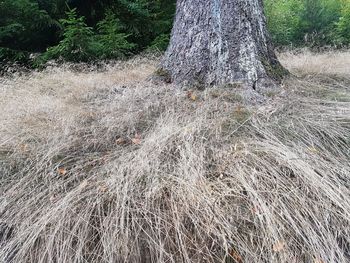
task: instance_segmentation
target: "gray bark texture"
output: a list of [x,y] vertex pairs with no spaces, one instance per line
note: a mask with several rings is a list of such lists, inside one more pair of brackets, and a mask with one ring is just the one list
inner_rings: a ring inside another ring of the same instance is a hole
[[237,86],[254,89],[260,89],[279,81],[286,72],[276,58],[267,30],[263,7],[263,0],[178,0],[175,20],[172,32],[170,44],[158,72],[161,75],[166,76],[169,82],[191,87],[196,86],[200,87],[213,86]]

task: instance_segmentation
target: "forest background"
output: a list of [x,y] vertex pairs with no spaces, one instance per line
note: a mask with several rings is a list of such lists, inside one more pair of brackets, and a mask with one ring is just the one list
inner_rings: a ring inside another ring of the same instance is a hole
[[[110,59],[122,59],[146,51],[164,51],[168,45],[175,9],[175,0],[28,0],[0,0],[0,66],[9,63],[14,63],[34,67],[41,67],[51,60],[79,62],[92,62]],[[350,0],[265,0],[265,11],[268,23],[268,27],[274,43],[277,48],[293,47],[328,48],[345,48],[350,44]]]

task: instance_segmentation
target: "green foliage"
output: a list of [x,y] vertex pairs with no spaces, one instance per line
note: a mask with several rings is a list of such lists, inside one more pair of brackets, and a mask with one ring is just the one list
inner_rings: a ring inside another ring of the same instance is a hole
[[173,16],[175,12],[175,0],[116,0],[112,8],[115,13],[128,34],[130,34],[130,40],[137,45],[139,51],[150,46],[154,41],[156,39],[165,34],[169,35],[172,27]]
[[346,9],[350,2],[349,0],[265,0],[265,8],[269,30],[276,45],[305,45],[313,47],[324,46],[322,45],[346,44],[346,30],[349,26],[349,21],[346,14],[350,12]]
[[152,41],[149,48],[150,51],[165,51],[168,46],[170,39],[170,35],[168,34],[161,34]]
[[301,36],[304,36],[304,41],[308,44],[312,46],[319,46],[332,43],[331,34],[334,29],[334,23],[338,20],[340,15],[341,5],[339,0],[304,0],[304,8],[301,17],[302,25],[301,23],[300,32]]
[[9,48],[13,50],[34,51],[39,51],[46,47],[47,43],[47,39],[53,29],[57,25],[56,21],[52,19],[46,11],[40,10],[38,4],[29,0],[4,0],[0,2],[0,46],[4,48]]
[[77,17],[76,9],[72,9],[67,12],[67,19],[61,19],[60,22],[64,28],[63,34],[63,38],[57,46],[51,47],[38,59],[44,62],[51,59],[62,59],[75,62],[82,61],[88,61],[95,58],[95,54],[93,46],[93,32],[91,27],[88,27],[84,20],[84,17]]
[[341,12],[341,16],[336,24],[336,40],[341,44],[350,44],[350,1],[344,1]]
[[274,42],[279,45],[287,45],[294,42],[298,38],[299,32],[299,28],[302,22],[300,15],[302,11],[303,7],[303,0],[266,0],[265,3],[265,11],[267,15],[268,26],[272,37]]
[[119,24],[123,30],[128,36],[128,40],[136,45],[134,51],[137,52],[149,47],[152,42],[159,36],[163,34],[169,34],[172,27],[173,16],[175,12],[175,0],[99,0],[93,1],[75,0],[73,6],[76,7],[80,15],[85,16],[89,25],[96,26],[101,20],[105,18],[107,12],[112,12],[119,21]]
[[[25,54],[47,51],[35,60],[34,65],[39,65],[51,59],[59,59],[71,61],[88,61],[99,59],[121,58],[151,47],[164,50],[167,44],[172,25],[172,20],[175,10],[175,0],[98,0],[92,1],[74,0],[4,0],[0,2],[0,35],[1,59],[5,60],[17,60]],[[64,18],[68,6],[68,17]],[[13,54],[19,51],[18,56]]]
[[67,12],[67,19],[61,19],[60,21],[63,26],[63,38],[57,46],[51,47],[41,56],[35,61],[36,65],[44,64],[46,61],[54,59],[76,62],[85,62],[97,59],[104,59],[121,58],[129,55],[131,50],[135,47],[135,44],[129,43],[127,39],[128,35],[120,32],[121,28],[118,20],[113,13],[108,12],[105,18],[97,24],[97,33],[94,32],[93,29],[86,24],[84,17],[78,17],[76,10],[75,8]]
[[50,17],[50,16],[45,10],[41,10],[38,4],[33,1],[27,0],[2,0],[0,4],[0,63],[15,62],[21,64],[26,64],[30,63],[30,53],[40,52],[46,49],[46,47],[52,43],[55,38],[55,32],[59,27],[59,23]]
[[127,39],[128,35],[124,33],[121,33],[121,29],[120,22],[112,12],[108,12],[105,18],[97,24],[98,35],[95,38],[96,43],[98,43],[99,48],[98,53],[98,57],[102,59],[120,58],[130,54],[130,51],[137,45],[129,43]]
[[[35,60],[35,65],[40,65],[51,59],[74,61],[91,61],[101,59],[109,59],[122,58],[146,49],[154,51],[164,51],[167,47],[172,26],[176,0],[96,0],[92,1],[80,0],[0,0],[0,64],[9,61],[15,61],[26,64],[30,62],[31,53],[44,53]],[[268,26],[274,43],[278,46],[284,46],[288,45],[316,47],[326,45],[344,46],[350,44],[350,0],[264,0]]]
[[7,63],[10,62],[15,62],[21,64],[25,64],[29,63],[30,59],[30,55],[28,52],[24,51],[20,51],[7,48],[0,47],[0,66],[2,66]]

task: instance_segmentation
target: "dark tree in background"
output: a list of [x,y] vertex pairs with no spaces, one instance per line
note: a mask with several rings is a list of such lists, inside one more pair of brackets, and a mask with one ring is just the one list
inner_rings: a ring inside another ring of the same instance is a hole
[[[302,47],[306,46],[316,49],[328,46],[343,48],[350,45],[350,5],[348,0],[194,0],[190,1],[178,1],[177,19],[173,32],[173,40],[169,50],[167,59],[163,66],[164,71],[168,69],[173,80],[177,82],[188,82],[192,77],[192,83],[204,84],[229,83],[239,82],[246,74],[250,76],[249,86],[253,81],[253,88],[262,81],[264,74],[255,61],[259,60],[271,79],[278,79],[283,72],[275,60],[265,28],[265,20],[262,14],[262,1],[264,1],[269,30],[276,46]],[[123,47],[117,43],[104,52],[100,47],[105,46],[100,40],[99,24],[106,22],[108,14],[112,14],[117,23],[109,23],[110,27],[108,32],[113,32],[109,39],[114,39],[113,33],[125,34],[127,40],[134,48],[123,55],[129,56],[145,51],[164,51],[168,46],[175,13],[176,0],[0,0],[0,73],[5,67],[1,66],[15,62],[30,67],[41,67],[46,60],[36,60],[37,56],[41,54],[48,58],[47,49],[53,48],[63,41],[67,42],[66,25],[62,21],[67,20],[70,10],[75,10],[77,19],[83,18],[84,23],[93,30],[91,37],[84,36],[80,39],[89,39],[85,46],[90,50],[80,50],[88,55],[89,61],[93,61],[106,59],[106,53],[113,49],[113,54],[123,53]],[[61,49],[62,53],[58,56],[64,60],[70,60],[73,56],[65,56],[67,50]],[[177,61],[182,61],[183,72],[179,72]],[[246,72],[249,62],[256,70]],[[254,56],[248,61],[244,53]],[[218,80],[216,76],[221,76],[224,72],[222,79]],[[78,56],[73,61],[80,60]],[[232,74],[227,71],[236,72]]]
[[211,85],[241,87],[260,90],[280,80],[286,72],[279,63],[274,52],[273,47],[267,32],[262,0],[178,0],[176,15],[169,46],[161,66],[160,72],[167,75],[172,82],[183,85],[203,87]]

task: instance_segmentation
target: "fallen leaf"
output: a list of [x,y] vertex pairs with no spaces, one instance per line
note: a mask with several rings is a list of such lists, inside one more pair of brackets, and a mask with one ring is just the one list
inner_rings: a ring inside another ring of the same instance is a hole
[[140,145],[141,144],[141,140],[136,138],[133,138],[132,141],[132,143],[136,145]]
[[131,140],[133,144],[138,145],[142,144],[141,143],[141,135],[137,133],[136,135],[135,133],[135,137]]
[[190,100],[195,101],[197,100],[197,96],[192,92],[194,91],[188,91],[187,94],[187,96]]
[[284,250],[284,249],[286,245],[287,244],[283,241],[280,241],[276,242],[273,246],[273,251],[275,252],[279,252],[283,250]]
[[67,174],[67,170],[64,168],[58,168],[57,172],[58,172],[59,175],[63,175],[63,176]]
[[117,139],[116,142],[117,145],[123,145],[127,144],[127,139],[121,137]]
[[243,260],[241,256],[235,249],[231,249],[230,254],[230,255],[235,261],[239,263],[243,263]]

